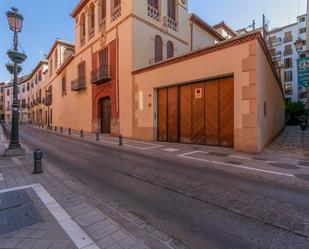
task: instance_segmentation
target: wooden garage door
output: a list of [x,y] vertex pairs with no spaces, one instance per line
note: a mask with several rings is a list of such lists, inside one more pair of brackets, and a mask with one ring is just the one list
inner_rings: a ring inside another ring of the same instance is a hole
[[234,141],[234,88],[233,77],[225,78],[203,82],[166,88],[158,90],[158,140],[163,141],[187,143],[199,144],[216,145],[228,147],[233,147]]
[[219,81],[220,103],[220,138],[220,144],[221,146],[232,147],[234,143],[234,86],[233,79],[234,78],[230,77],[228,78],[220,79]]

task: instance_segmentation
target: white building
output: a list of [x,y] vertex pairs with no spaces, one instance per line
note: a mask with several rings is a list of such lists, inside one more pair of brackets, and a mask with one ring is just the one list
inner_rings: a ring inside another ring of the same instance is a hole
[[300,92],[298,83],[297,60],[299,57],[294,45],[295,41],[299,38],[306,40],[306,15],[302,15],[297,18],[297,22],[280,28],[276,28],[268,32],[267,43],[274,61],[278,65],[284,66],[285,74],[284,81],[285,79],[285,84],[286,102],[294,102],[299,100],[299,94]]

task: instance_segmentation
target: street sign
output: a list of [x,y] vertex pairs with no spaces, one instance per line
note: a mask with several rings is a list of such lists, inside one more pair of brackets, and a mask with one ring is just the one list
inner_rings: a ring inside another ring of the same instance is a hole
[[300,58],[297,60],[298,72],[298,82],[299,86],[305,89],[309,88],[309,57],[303,57],[305,58]]

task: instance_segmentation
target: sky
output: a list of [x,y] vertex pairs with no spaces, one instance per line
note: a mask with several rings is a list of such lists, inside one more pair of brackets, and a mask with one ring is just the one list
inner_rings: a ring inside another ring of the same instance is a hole
[[[23,15],[25,19],[22,33],[20,35],[20,43],[29,58],[23,64],[23,74],[30,73],[31,71],[50,49],[56,38],[60,38],[69,41],[74,41],[74,24],[73,20],[69,15],[80,0],[0,0],[0,82],[6,81],[11,78],[4,65],[9,61],[6,52],[12,45],[12,33],[8,27],[5,12],[13,6],[17,7]],[[248,26],[256,19],[257,26],[261,26],[262,20],[262,16],[264,13],[269,21],[270,28],[287,25],[296,22],[296,16],[306,13],[306,0],[217,0],[189,0],[189,11],[196,14],[202,18],[208,23],[213,25],[223,20],[235,30]],[[134,0],[138,2],[144,0]]]

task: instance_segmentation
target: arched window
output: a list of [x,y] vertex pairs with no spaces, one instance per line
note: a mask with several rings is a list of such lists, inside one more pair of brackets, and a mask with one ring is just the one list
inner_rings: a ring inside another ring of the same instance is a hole
[[155,62],[158,62],[163,60],[163,42],[161,37],[157,35],[155,38]]
[[168,17],[172,18],[172,19],[176,20],[176,5],[175,0],[168,0]]
[[154,8],[159,9],[159,5],[158,0],[148,0],[148,5],[152,6]]
[[80,40],[81,46],[84,45],[85,41],[86,30],[85,27],[85,15],[86,14],[82,13],[80,19]]
[[95,20],[94,4],[92,3],[89,7],[88,23],[89,25],[89,37],[92,38],[94,34]]
[[171,58],[174,57],[174,46],[172,42],[170,41],[168,41],[167,44],[167,58]]
[[106,16],[106,0],[100,0],[99,5],[99,23],[100,25],[104,23]]

